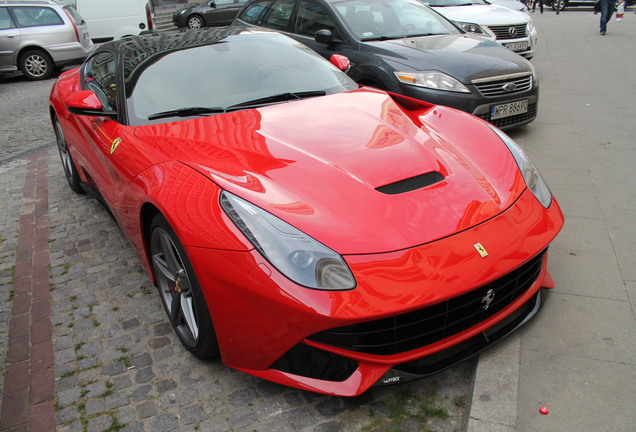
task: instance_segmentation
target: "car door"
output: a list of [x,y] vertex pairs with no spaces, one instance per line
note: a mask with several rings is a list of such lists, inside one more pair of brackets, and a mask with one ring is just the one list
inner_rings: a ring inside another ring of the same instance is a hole
[[[333,54],[341,54],[347,56],[354,66],[360,59],[360,54],[355,40],[347,36],[347,31],[334,17],[332,12],[323,5],[317,2],[306,0],[261,0],[249,4],[239,15],[237,22],[261,26],[285,32],[289,36],[308,46],[328,60]],[[331,30],[333,38],[333,43],[329,44],[320,43],[315,41],[315,32],[323,29]]]
[[227,25],[231,24],[240,9],[244,3],[241,3],[237,0],[213,0],[208,3],[209,8],[203,12],[204,18],[206,25],[216,26],[221,25]]
[[[117,116],[97,115],[99,116],[75,116],[78,125],[78,130],[82,137],[76,141],[77,145],[85,145],[80,151],[83,158],[79,163],[89,175],[91,184],[95,187],[114,215],[117,206],[115,196],[116,189],[121,189],[120,183],[127,183],[113,168],[113,160],[125,145],[134,139],[130,131],[118,121]],[[84,89],[93,91],[101,101],[104,109],[116,113],[121,112],[121,105],[118,101],[118,80],[115,53],[106,51],[94,55],[84,64],[82,77]]]
[[15,53],[17,52],[21,38],[19,29],[14,24],[7,7],[0,7],[0,70],[9,71],[16,70],[16,64]]
[[[328,59],[334,54],[338,54],[345,55],[351,62],[351,69],[354,70],[361,61],[361,55],[357,47],[358,43],[347,36],[347,31],[344,27],[335,17],[333,13],[317,2],[310,0],[299,0],[299,5],[294,18],[294,23],[291,30],[293,37]],[[315,34],[320,30],[330,30],[333,42],[329,44],[320,43],[315,40]]]

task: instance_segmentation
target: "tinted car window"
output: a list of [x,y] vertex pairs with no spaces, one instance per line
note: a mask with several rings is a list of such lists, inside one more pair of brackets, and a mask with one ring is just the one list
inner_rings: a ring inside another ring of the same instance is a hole
[[363,40],[370,40],[384,38],[395,38],[405,36],[458,33],[459,31],[448,21],[439,17],[436,13],[426,6],[416,1],[387,2],[379,0],[352,0],[334,3],[336,9],[341,15],[357,37]]
[[303,0],[298,11],[294,33],[311,37],[313,37],[318,30],[326,29],[331,30],[332,34],[335,36],[337,32],[335,24],[324,8],[312,1]]
[[12,7],[13,13],[17,21],[18,26],[23,27],[43,26],[52,25],[61,25],[64,23],[61,17],[53,9],[44,7]]
[[81,24],[84,20],[81,16],[72,6],[68,5],[67,5],[63,7],[64,9],[74,21],[77,25]]
[[0,8],[0,30],[4,29],[8,29],[13,27],[13,25],[11,21],[11,17],[9,16],[8,9],[6,8]]
[[246,8],[241,14],[240,19],[247,23],[254,24],[259,24],[259,18],[263,15],[264,11],[269,9],[269,5],[271,4],[271,0],[266,0],[264,1],[256,2]]
[[114,110],[116,107],[116,91],[117,89],[115,67],[115,60],[113,54],[109,53],[101,53],[91,58],[85,66],[84,81],[86,88],[92,90],[98,97],[106,110]]
[[[188,107],[215,107],[222,108],[279,94],[322,91],[328,94],[353,90],[358,88],[357,84],[341,71],[334,67],[306,46],[288,38],[274,34],[257,38],[237,38],[229,44],[222,41],[211,45],[190,48],[171,52],[152,62],[145,62],[138,67],[125,67],[126,92],[129,121],[130,125],[149,124],[148,116],[160,112]],[[135,59],[125,59],[126,64],[135,64]]]
[[291,15],[295,0],[277,0],[266,12],[261,21],[261,25],[277,30],[287,30],[288,28]]

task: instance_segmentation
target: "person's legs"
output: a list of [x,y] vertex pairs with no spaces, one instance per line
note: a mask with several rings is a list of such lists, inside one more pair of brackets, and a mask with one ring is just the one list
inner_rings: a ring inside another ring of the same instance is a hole
[[600,0],[601,11],[600,24],[600,32],[603,36],[607,30],[607,24],[611,18],[613,12],[613,8],[609,0]]

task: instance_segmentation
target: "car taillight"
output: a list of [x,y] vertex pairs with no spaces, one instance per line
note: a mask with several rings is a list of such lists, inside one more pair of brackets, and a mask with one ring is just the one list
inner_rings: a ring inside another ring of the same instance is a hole
[[152,13],[150,6],[147,3],[146,6],[146,12],[148,24],[148,28],[149,30],[153,30],[154,29],[154,25]]
[[75,20],[71,15],[66,9],[63,9],[64,11],[67,15],[73,26],[77,42],[81,43],[80,35],[79,34],[79,30],[76,24]]

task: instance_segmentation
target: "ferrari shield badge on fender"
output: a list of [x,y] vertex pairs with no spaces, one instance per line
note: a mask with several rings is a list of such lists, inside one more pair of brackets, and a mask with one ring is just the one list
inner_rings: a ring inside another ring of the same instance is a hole
[[474,247],[478,252],[482,258],[484,258],[488,256],[488,253],[481,243],[477,243],[473,245]]
[[110,151],[111,155],[113,154],[121,142],[121,138],[118,137],[112,142]]

